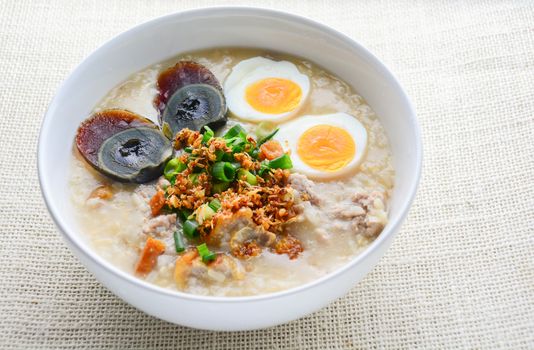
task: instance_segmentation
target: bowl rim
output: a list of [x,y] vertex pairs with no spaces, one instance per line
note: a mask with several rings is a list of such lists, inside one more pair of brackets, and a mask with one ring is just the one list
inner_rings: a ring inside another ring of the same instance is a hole
[[[406,217],[415,197],[420,180],[422,168],[422,144],[420,128],[418,123],[413,105],[395,76],[384,64],[365,47],[350,37],[324,24],[304,16],[269,8],[250,6],[215,6],[197,8],[175,12],[154,18],[134,26],[116,35],[95,49],[78,64],[68,75],[58,88],[44,115],[41,125],[37,147],[37,163],[38,175],[41,192],[48,210],[53,220],[64,238],[90,260],[101,268],[109,272],[124,282],[165,296],[181,298],[193,301],[223,303],[236,303],[262,301],[280,298],[303,292],[338,276],[359,264],[369,255],[387,242],[388,237],[397,232]],[[233,15],[261,15],[286,20],[316,28],[353,46],[379,70],[386,76],[400,96],[410,113],[410,122],[415,134],[415,158],[416,164],[415,175],[408,190],[409,196],[401,203],[400,215],[383,230],[377,238],[362,251],[342,266],[325,275],[306,283],[287,289],[271,293],[246,296],[219,296],[199,295],[172,290],[152,284],[120,269],[100,256],[86,244],[82,244],[81,239],[76,239],[76,233],[67,229],[67,225],[63,223],[61,213],[53,204],[50,199],[55,195],[44,185],[45,181],[43,172],[45,156],[42,145],[51,125],[52,115],[58,103],[58,96],[77,76],[81,67],[91,63],[98,52],[114,45],[128,36],[134,35],[163,21],[167,21],[179,17],[200,16],[208,13],[223,15],[227,13]]]

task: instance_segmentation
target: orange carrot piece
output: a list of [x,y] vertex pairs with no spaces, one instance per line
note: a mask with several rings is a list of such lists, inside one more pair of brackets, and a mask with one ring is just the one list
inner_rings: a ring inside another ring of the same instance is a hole
[[158,215],[161,210],[165,204],[165,195],[164,191],[160,190],[158,190],[158,191],[151,199],[149,204],[151,208],[152,215],[154,216]]
[[260,146],[260,159],[265,159],[272,160],[277,158],[283,155],[284,153],[282,146],[278,141],[274,140],[271,140],[266,142]]
[[142,252],[139,260],[135,268],[135,271],[137,274],[144,275],[148,274],[156,265],[158,256],[164,253],[165,249],[165,245],[162,241],[155,239],[149,236]]

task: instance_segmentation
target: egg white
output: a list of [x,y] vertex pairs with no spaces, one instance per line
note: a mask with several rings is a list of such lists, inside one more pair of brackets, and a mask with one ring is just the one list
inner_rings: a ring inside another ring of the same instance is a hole
[[[255,57],[242,61],[234,66],[231,72],[224,83],[224,91],[228,108],[235,117],[251,122],[271,121],[277,123],[287,120],[297,114],[309,95],[310,83],[308,76],[301,73],[293,63],[286,61],[275,61],[261,57]],[[247,102],[245,95],[247,87],[256,82],[267,78],[277,78],[286,79],[291,81],[299,86],[302,92],[301,99],[297,107],[291,111],[277,114],[271,114],[258,111]]]
[[[286,152],[290,151],[290,155],[293,165],[293,171],[304,174],[311,179],[326,180],[337,178],[347,175],[356,171],[365,154],[367,145],[367,130],[355,117],[345,113],[335,113],[324,115],[309,115],[300,117],[290,122],[281,125],[279,131],[273,138],[279,141]],[[304,162],[299,156],[297,152],[297,147],[298,141],[302,134],[311,128],[318,125],[329,125],[341,128],[349,133],[355,143],[356,151],[353,159],[344,167],[335,171],[322,171],[311,167]]]

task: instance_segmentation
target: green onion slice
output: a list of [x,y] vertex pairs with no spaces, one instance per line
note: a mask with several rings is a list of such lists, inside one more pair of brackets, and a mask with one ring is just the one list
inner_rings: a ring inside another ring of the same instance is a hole
[[231,148],[233,153],[241,153],[245,149],[245,145],[244,143],[240,143],[236,145],[233,145]]
[[217,182],[212,185],[212,193],[219,193],[223,192],[229,188],[230,187],[230,183],[228,182]]
[[175,248],[177,253],[183,252],[185,249],[185,247],[182,236],[178,231],[175,231],[173,235],[174,237]]
[[216,213],[221,207],[221,202],[217,199],[213,199],[209,204],[209,205]]
[[215,213],[215,210],[208,205],[207,203],[202,205],[195,211],[195,216],[197,221],[200,224],[207,220],[211,219]]
[[212,175],[217,179],[224,182],[230,182],[234,180],[236,174],[236,170],[235,168],[231,163],[227,162],[221,162],[223,161],[214,163],[212,170]]
[[242,137],[243,134],[246,138],[246,131],[240,124],[236,124],[226,132],[226,133],[223,137],[224,139],[229,140],[233,138],[238,136]]
[[259,168],[258,174],[261,176],[263,176],[265,172],[267,172],[271,169],[268,165],[268,161],[263,161],[260,165],[260,170]]
[[197,236],[198,236],[198,227],[199,225],[197,221],[193,219],[189,219],[183,222],[183,231],[186,237],[193,238]]
[[238,153],[243,151],[249,142],[248,142],[246,133],[242,132],[244,133],[241,133],[237,136],[227,139],[225,139],[226,143],[227,146],[231,148],[233,153]]
[[202,261],[206,263],[215,259],[216,258],[216,254],[210,251],[206,244],[205,243],[201,243],[203,244],[197,246],[197,249],[202,259]]
[[178,211],[179,216],[183,222],[184,221],[187,220],[192,213],[192,211],[187,209],[182,209]]
[[249,152],[250,156],[255,159],[258,159],[259,153],[259,148],[255,148]]
[[268,162],[267,166],[272,169],[290,169],[293,167],[291,159],[288,154],[283,154],[283,155]]
[[238,177],[238,179],[245,181],[250,184],[254,186],[257,185],[257,180],[256,176],[251,173],[250,171],[243,169],[239,169],[237,177]]
[[222,160],[224,155],[225,155],[225,152],[223,151],[224,150],[218,149],[215,151],[216,161],[220,161]]
[[177,158],[172,158],[174,159],[169,160],[165,166],[164,171],[164,175],[167,180],[171,180],[175,175],[181,172],[187,168],[188,167]]
[[206,125],[207,126],[204,126],[205,131],[203,135],[202,141],[200,141],[204,144],[207,143],[210,139],[214,137],[214,131]]
[[266,142],[272,139],[276,134],[279,130],[278,128],[276,129],[266,136],[258,141],[257,143],[257,147],[259,147]]
[[234,161],[234,157],[232,153],[223,153],[223,155],[221,161],[232,162]]

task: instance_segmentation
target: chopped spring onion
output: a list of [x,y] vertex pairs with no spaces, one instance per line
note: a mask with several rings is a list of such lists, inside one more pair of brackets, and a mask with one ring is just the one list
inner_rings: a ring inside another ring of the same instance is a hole
[[233,153],[240,153],[244,150],[246,145],[246,141],[242,140],[239,140],[239,141],[232,143],[230,147],[231,147]]
[[258,149],[260,148],[255,148],[249,152],[250,156],[255,159],[257,159],[259,155],[260,150]]
[[210,140],[210,139],[214,137],[214,131],[210,128],[208,126],[204,126],[205,131],[203,135],[202,141],[200,141],[204,144]]
[[192,147],[188,146],[189,147],[185,147],[184,150],[186,153],[192,153],[193,149]]
[[231,138],[225,139],[226,143],[227,146],[230,147],[233,153],[237,153],[242,152],[245,148],[250,143],[247,139],[247,135],[245,132],[241,132],[240,134]]
[[225,182],[229,182],[234,180],[236,174],[236,170],[235,168],[231,163],[227,162],[216,162],[213,166],[212,171],[212,175],[217,179]]
[[217,182],[219,183],[214,183],[212,186],[212,193],[220,193],[226,190],[230,187],[230,183],[228,182]]
[[209,204],[209,205],[216,213],[221,207],[221,202],[217,199],[213,199]]
[[190,210],[186,209],[182,209],[178,211],[178,214],[179,216],[182,220],[183,221],[187,220],[192,213]]
[[216,161],[220,161],[222,160],[224,155],[225,155],[225,152],[223,150],[219,149],[215,151]]
[[258,147],[259,147],[266,142],[272,139],[276,134],[279,130],[278,128],[276,129],[266,136],[259,140],[258,139],[257,146]]
[[246,136],[246,131],[240,124],[236,124],[226,132],[226,134],[222,137],[227,140],[228,140],[243,134]]
[[195,212],[195,217],[198,223],[201,224],[206,220],[208,220],[212,218],[215,213],[215,210],[210,207],[209,204],[206,203],[197,208]]
[[177,253],[183,252],[185,249],[185,247],[182,236],[178,231],[175,231],[173,235],[174,237],[175,248]]
[[291,159],[288,154],[283,154],[283,155],[268,162],[267,166],[272,169],[290,169],[293,167]]
[[174,159],[169,160],[165,166],[164,171],[164,175],[167,180],[171,180],[175,175],[186,169],[187,166],[178,159],[176,158],[172,158]]
[[237,176],[239,180],[241,180],[245,181],[251,185],[255,186],[256,184],[257,186],[257,180],[256,176],[251,173],[250,171],[243,169],[239,169],[238,174]]
[[204,243],[202,244],[197,246],[197,249],[202,259],[202,261],[206,263],[215,259],[216,258],[216,254],[210,251],[206,244]]
[[221,161],[232,162],[234,161],[234,157],[232,153],[223,153],[221,160]]
[[190,238],[195,238],[198,234],[198,227],[199,225],[197,221],[193,219],[189,219],[183,222],[183,231],[186,236]]
[[258,172],[258,175],[263,176],[265,172],[269,171],[271,169],[268,165],[268,161],[264,161],[260,164],[260,168]]

